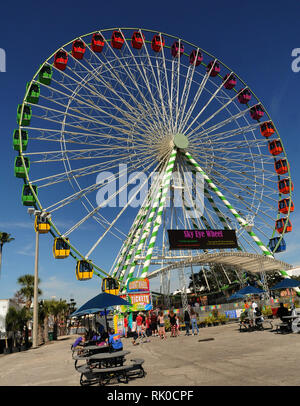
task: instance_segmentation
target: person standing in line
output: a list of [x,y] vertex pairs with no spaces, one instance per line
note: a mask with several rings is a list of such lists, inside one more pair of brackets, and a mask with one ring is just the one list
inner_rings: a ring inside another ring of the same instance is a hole
[[180,320],[178,315],[177,314],[176,321],[176,329],[177,331],[176,332],[178,337],[180,334]]
[[186,332],[185,335],[191,335],[189,334],[190,324],[190,316],[188,310],[185,310],[184,315],[184,320]]
[[192,334],[195,335],[195,330],[197,330],[197,334],[199,333],[199,329],[197,323],[197,315],[193,308],[191,310],[191,314],[190,319],[191,317],[192,330]]
[[152,311],[151,314],[150,319],[151,317],[151,326],[152,336],[158,336],[157,324],[158,324],[157,320],[157,316],[155,312],[156,311]]
[[177,318],[173,310],[170,310],[169,315],[170,322],[171,328],[171,337],[176,337],[177,335]]
[[163,313],[162,310],[159,314],[158,318],[159,328],[159,334],[161,339],[165,338],[166,339],[165,324]]

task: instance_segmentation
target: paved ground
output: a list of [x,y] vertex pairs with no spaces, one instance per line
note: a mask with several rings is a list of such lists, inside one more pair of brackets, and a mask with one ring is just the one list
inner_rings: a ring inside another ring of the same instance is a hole
[[[140,358],[145,359],[144,367],[147,374],[145,378],[132,380],[127,386],[170,386],[181,385],[198,386],[207,385],[230,386],[251,385],[260,386],[287,385],[298,386],[300,382],[300,371],[299,367],[300,351],[300,334],[290,334],[284,335],[269,331],[239,332],[236,323],[201,329],[198,336],[185,336],[183,331],[178,338],[170,338],[168,332],[166,341],[156,337],[150,338],[150,342],[133,346],[130,339],[123,339],[124,347],[131,352],[127,359]],[[62,337],[56,341],[28,351],[6,355],[0,355],[0,386],[79,386],[79,374],[74,368],[74,361],[71,357],[70,346],[77,336],[73,335]],[[215,338],[211,341],[197,341],[206,338]]]

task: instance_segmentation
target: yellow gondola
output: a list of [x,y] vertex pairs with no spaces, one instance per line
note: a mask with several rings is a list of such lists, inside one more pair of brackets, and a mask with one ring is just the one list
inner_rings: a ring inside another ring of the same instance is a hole
[[[63,238],[57,237],[59,238],[55,238],[53,246],[53,254],[56,259],[61,259],[66,258],[69,256],[70,252],[70,247],[66,241],[65,242]],[[68,238],[64,239],[67,240],[69,243],[69,239]]]
[[113,278],[111,278],[107,277],[109,278],[104,278],[102,282],[102,291],[106,293],[117,295],[119,294],[119,284],[117,280]]
[[34,225],[35,231],[41,233],[41,234],[49,232],[51,227],[49,223],[47,218],[38,215],[35,217],[35,221]]
[[85,260],[79,260],[78,262],[77,260],[76,271],[76,276],[77,280],[87,280],[92,278],[93,274],[93,267],[91,263]]

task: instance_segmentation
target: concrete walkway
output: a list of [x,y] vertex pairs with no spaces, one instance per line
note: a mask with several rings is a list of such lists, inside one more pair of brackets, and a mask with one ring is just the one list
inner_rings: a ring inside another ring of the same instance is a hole
[[[150,342],[133,346],[130,339],[123,339],[124,348],[131,352],[126,359],[143,358],[146,377],[133,380],[127,385],[120,384],[120,386],[170,386],[181,385],[198,386],[209,385],[228,386],[253,385],[257,386],[290,385],[298,386],[300,382],[300,371],[299,367],[300,351],[300,334],[281,335],[269,330],[239,333],[237,323],[200,329],[199,336],[185,336],[183,331],[179,337],[171,338],[168,332],[166,340],[162,340],[158,337],[150,337]],[[0,386],[79,386],[80,374],[75,370],[70,348],[77,336],[73,335],[60,338],[38,348],[23,352],[6,355],[0,355]],[[212,341],[197,341],[212,337]]]

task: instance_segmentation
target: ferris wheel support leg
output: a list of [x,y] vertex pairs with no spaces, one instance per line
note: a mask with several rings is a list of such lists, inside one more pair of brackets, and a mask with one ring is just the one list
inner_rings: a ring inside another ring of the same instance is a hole
[[177,154],[177,150],[178,149],[174,148],[171,153],[166,170],[163,178],[162,185],[162,192],[158,210],[153,229],[144,265],[143,269],[141,273],[141,278],[145,278],[147,276],[156,239],[161,222],[162,215],[169,187],[174,166]]
[[[161,194],[162,192],[160,186],[155,197],[153,205],[146,223],[146,225],[143,231],[140,242],[137,248],[137,250],[135,254],[135,257],[141,253],[144,244],[148,236],[148,232],[151,225],[161,198]],[[126,280],[125,285],[126,286],[129,279],[133,277],[134,270],[135,270],[136,263],[137,262],[133,261]],[[128,265],[127,264],[126,269],[123,269],[123,271],[120,277],[120,280],[123,280],[125,275],[125,271],[126,271]],[[147,206],[148,211],[150,209],[151,205]],[[143,228],[143,224],[141,224],[140,227]],[[131,255],[130,258],[131,260]]]
[[119,260],[112,274],[112,277],[116,277],[118,271],[124,259],[126,253],[130,247],[130,242],[132,247],[137,238],[136,231],[136,229],[139,236],[139,230],[143,227],[143,223],[142,223],[146,216],[151,204],[151,197],[147,195],[148,199],[148,203],[146,206],[142,205],[135,220],[127,239],[124,244],[123,248],[121,252]]
[[[193,158],[190,153],[186,152],[185,151],[185,155],[189,161],[199,173],[201,173],[203,177],[210,187],[217,195],[221,199],[223,203],[230,211],[242,226],[245,227],[248,225],[247,221],[241,217],[237,211],[233,207],[230,203],[202,169],[199,165]],[[256,235],[253,231],[246,230],[247,232],[262,251],[264,255],[274,258],[273,254],[264,245]],[[286,271],[281,270],[280,273],[286,278],[290,278]],[[295,288],[297,294],[300,295],[300,292],[299,288]]]

